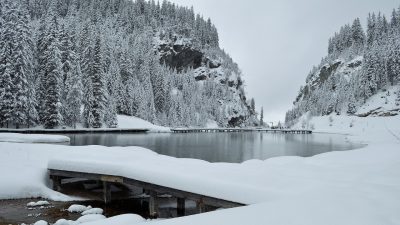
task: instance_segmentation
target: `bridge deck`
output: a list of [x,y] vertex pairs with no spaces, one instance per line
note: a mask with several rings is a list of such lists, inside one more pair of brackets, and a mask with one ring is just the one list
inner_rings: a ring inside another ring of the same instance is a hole
[[53,182],[53,190],[61,190],[61,179],[77,178],[103,182],[103,194],[105,203],[111,202],[111,197],[110,184],[114,183],[130,185],[143,189],[144,192],[150,194],[149,205],[149,215],[154,218],[158,216],[157,199],[157,195],[166,194],[176,197],[178,205],[178,215],[183,216],[185,215],[185,200],[191,200],[196,202],[198,212],[200,213],[205,212],[205,206],[211,206],[219,208],[230,208],[244,206],[244,204],[234,202],[198,194],[158,185],[129,178],[119,176],[115,176],[103,174],[88,173],[48,169],[50,177]]
[[214,128],[210,129],[206,128],[192,128],[188,129],[184,128],[178,128],[174,129],[171,129],[172,132],[177,133],[208,133],[229,132],[231,133],[236,132],[256,132],[277,133],[282,133],[301,134],[312,134],[312,130],[306,130],[286,129],[263,129],[243,128]]

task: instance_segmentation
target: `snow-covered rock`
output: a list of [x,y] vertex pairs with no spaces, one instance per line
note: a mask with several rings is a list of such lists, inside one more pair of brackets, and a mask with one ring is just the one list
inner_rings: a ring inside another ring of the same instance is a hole
[[76,204],[74,204],[70,206],[67,210],[68,212],[73,213],[81,213],[88,210],[92,209],[92,207],[91,206],[87,206]]
[[45,220],[41,220],[36,222],[32,225],[48,225],[48,222],[44,221]]
[[57,222],[52,225],[72,225],[76,222],[75,221],[63,219],[60,219],[56,221]]
[[82,212],[81,214],[83,215],[98,214],[103,214],[103,209],[99,208],[90,208],[92,209],[88,209]]
[[38,201],[36,202],[29,202],[27,205],[27,207],[33,207],[44,206],[49,205],[51,204],[47,201]]

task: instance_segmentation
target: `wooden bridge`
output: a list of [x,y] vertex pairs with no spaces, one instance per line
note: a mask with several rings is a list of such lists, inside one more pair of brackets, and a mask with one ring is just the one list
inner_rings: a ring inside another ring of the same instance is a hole
[[245,128],[210,128],[212,129],[206,128],[192,128],[188,129],[184,128],[175,128],[177,129],[172,129],[170,130],[174,133],[214,133],[225,132],[229,133],[238,132],[257,132],[274,133],[295,134],[312,134],[312,130],[306,130],[286,129],[265,129]]
[[53,189],[57,191],[61,190],[62,179],[76,178],[89,180],[102,182],[103,190],[103,197],[106,204],[112,201],[110,184],[117,184],[129,185],[143,189],[143,193],[149,194],[149,215],[151,218],[155,218],[159,215],[158,208],[157,196],[166,194],[177,198],[177,216],[185,216],[185,200],[191,200],[196,202],[197,212],[200,213],[206,212],[206,207],[211,206],[217,208],[230,208],[244,206],[244,204],[234,202],[194,193],[158,185],[125,177],[102,174],[87,173],[79,172],[67,171],[52,169],[48,169],[50,178],[53,182]]

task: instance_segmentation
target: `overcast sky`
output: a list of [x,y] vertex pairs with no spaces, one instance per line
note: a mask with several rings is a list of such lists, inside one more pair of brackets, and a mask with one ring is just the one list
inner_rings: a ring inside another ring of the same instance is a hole
[[243,72],[246,85],[246,91],[249,97],[254,97],[258,108],[264,106],[266,121],[273,121],[284,120],[284,114],[291,107],[301,85],[305,84],[305,79],[312,66],[318,64],[322,57],[326,56],[329,37],[343,25],[351,22],[358,16],[365,25],[368,12],[383,12],[390,18],[392,9],[397,8],[400,4],[398,0],[273,0],[171,0],[179,5],[194,6],[195,11],[206,17],[210,17],[218,29],[221,47],[226,50],[239,65]]

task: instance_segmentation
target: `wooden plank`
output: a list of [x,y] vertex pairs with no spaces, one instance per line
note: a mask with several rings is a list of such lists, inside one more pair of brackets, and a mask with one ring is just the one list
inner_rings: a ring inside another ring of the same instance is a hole
[[198,213],[202,213],[206,212],[205,208],[206,208],[204,203],[201,198],[200,200],[196,201],[196,205],[197,211]]
[[[168,194],[174,196],[178,198],[182,198],[191,200],[196,201],[200,201],[207,205],[223,208],[231,208],[235,207],[244,206],[245,204],[234,202],[227,200],[206,196],[199,194],[189,192],[167,187],[149,183],[129,178],[122,177],[122,183],[130,185],[152,191],[162,194]],[[49,169],[50,176],[60,176],[68,178],[81,178],[91,180],[101,180],[101,178],[106,176],[111,177],[117,177],[110,175],[104,175],[89,173],[78,172],[57,170],[53,169]]]
[[185,216],[185,201],[187,201],[183,198],[177,198],[177,215],[178,217]]
[[157,192],[150,190],[149,192],[150,196],[149,201],[149,216],[154,219],[158,218],[159,213],[158,208],[158,203]]
[[115,183],[123,183],[123,178],[118,176],[114,176],[102,175],[100,179],[101,181]]
[[110,203],[111,201],[111,186],[109,182],[103,181],[103,198],[104,202],[106,205]]

